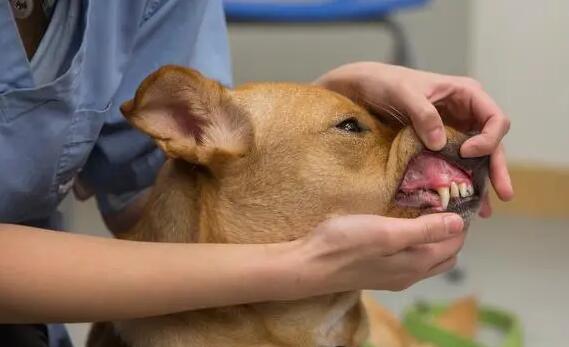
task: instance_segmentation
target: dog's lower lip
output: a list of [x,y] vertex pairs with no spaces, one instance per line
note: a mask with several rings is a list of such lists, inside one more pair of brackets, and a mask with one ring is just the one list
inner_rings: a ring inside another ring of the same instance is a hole
[[477,208],[479,200],[479,196],[472,196],[452,203],[447,209],[444,209],[440,206],[425,206],[417,209],[419,215],[425,215],[437,213],[455,213],[461,216],[465,221],[469,220],[471,215]]
[[418,210],[433,212],[442,212],[462,209],[468,204],[475,202],[480,199],[479,195],[476,193],[470,196],[460,197],[452,197],[449,201],[446,206],[443,206],[436,192],[431,190],[426,190],[411,192],[404,192],[399,189],[393,200],[398,207],[420,209]]

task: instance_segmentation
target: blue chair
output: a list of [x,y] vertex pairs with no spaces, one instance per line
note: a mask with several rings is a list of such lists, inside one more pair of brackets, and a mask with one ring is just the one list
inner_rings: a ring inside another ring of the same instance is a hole
[[375,22],[382,23],[392,35],[395,43],[394,52],[394,63],[412,67],[416,66],[411,50],[411,45],[407,36],[401,25],[390,17],[394,12],[408,8],[424,6],[430,0],[299,0],[224,0],[224,6],[228,22],[233,23],[335,23],[343,22],[348,23]]

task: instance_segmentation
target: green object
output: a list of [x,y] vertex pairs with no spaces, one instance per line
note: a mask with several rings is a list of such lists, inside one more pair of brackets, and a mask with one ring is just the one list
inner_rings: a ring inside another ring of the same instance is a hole
[[[429,342],[439,347],[488,347],[481,343],[469,340],[436,326],[433,322],[433,318],[442,312],[446,307],[445,305],[439,305],[417,304],[405,313],[404,324],[405,327],[411,335],[420,341],[425,342]],[[479,310],[479,318],[482,325],[490,326],[502,332],[504,338],[499,347],[523,347],[523,342],[522,331],[520,323],[514,315],[508,313],[492,307],[481,307]]]

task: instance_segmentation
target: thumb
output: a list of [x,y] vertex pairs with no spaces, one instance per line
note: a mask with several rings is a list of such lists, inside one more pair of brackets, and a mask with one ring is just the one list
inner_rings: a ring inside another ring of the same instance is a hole
[[398,219],[398,223],[394,223],[397,229],[394,233],[398,234],[392,236],[393,244],[397,250],[401,250],[413,246],[424,244],[439,242],[453,237],[459,234],[462,230],[464,226],[464,222],[459,215],[450,213],[439,213],[426,215],[413,219]]

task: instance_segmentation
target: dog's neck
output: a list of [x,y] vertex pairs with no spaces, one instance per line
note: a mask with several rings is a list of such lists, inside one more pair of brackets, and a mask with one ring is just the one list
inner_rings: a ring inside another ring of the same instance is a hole
[[[225,308],[194,311],[175,315],[180,319],[201,323],[197,324],[189,323],[185,333],[195,346],[201,346],[198,341],[207,341],[203,346],[217,346],[216,342],[222,334],[222,341],[233,338],[232,346],[241,346],[236,342],[242,339],[244,347],[254,345],[271,347],[284,346],[314,346],[329,347],[344,346],[351,347],[357,345],[366,335],[366,317],[361,305],[359,292],[352,292],[316,297],[292,302],[266,303]],[[218,206],[213,202],[216,198],[216,188],[207,172],[181,161],[170,160],[164,166],[158,178],[143,217],[132,231],[124,235],[125,238],[143,241],[168,242],[224,242],[223,232],[234,226],[224,224],[223,219],[231,219],[233,216],[215,210]],[[127,336],[129,329],[140,330],[129,322],[119,323],[120,328]],[[247,340],[250,335],[267,340],[263,342]],[[155,318],[164,321],[164,331],[168,331],[168,318]]]
[[200,226],[200,210],[199,199],[200,191],[199,176],[189,164],[182,161],[169,160],[164,165],[159,174],[151,193],[143,214],[137,224],[129,231],[118,235],[122,238],[140,241],[193,243],[198,241]]

